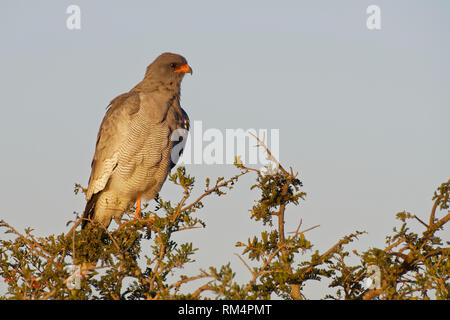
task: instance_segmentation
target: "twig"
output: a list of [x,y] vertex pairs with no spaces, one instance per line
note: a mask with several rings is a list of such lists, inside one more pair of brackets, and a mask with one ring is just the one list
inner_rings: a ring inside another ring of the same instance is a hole
[[423,225],[427,228],[430,227],[428,225],[415,215],[414,216],[415,220],[416,219]]
[[274,157],[269,149],[264,142],[251,132],[249,130],[249,134],[253,136],[257,141],[258,142],[258,146],[260,146],[264,148],[269,157],[277,166],[286,176],[290,176],[290,175],[283,167],[275,157]]
[[10,225],[3,220],[0,220],[0,226],[5,226],[22,239],[30,248],[30,249],[35,250],[36,248],[36,246],[46,255],[48,259],[52,259],[54,256],[45,250],[38,242],[34,240],[34,242],[32,243],[24,236],[15,229]]
[[246,262],[239,254],[235,253],[235,254],[247,268],[252,275],[254,277],[255,277],[255,273],[251,268]]
[[235,176],[223,182],[208,190],[207,190],[199,197],[193,202],[180,210],[181,212],[184,211],[188,210],[194,206],[199,202],[205,197],[220,188],[223,187],[236,180],[240,177],[248,173],[249,171],[247,168],[246,170]]

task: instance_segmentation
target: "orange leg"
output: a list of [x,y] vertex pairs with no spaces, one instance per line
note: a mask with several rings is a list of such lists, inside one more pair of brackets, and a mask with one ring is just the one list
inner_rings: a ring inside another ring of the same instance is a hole
[[141,217],[141,197],[139,197],[141,196],[137,197],[136,202],[136,209],[134,217],[136,219],[140,219]]

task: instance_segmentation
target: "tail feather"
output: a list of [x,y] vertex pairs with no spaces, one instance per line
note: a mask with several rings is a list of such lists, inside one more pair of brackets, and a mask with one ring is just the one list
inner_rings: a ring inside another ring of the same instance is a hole
[[82,229],[84,229],[90,221],[88,220],[92,220],[94,218],[95,208],[99,197],[101,193],[102,192],[98,192],[98,193],[92,195],[92,196],[88,201],[85,208],[83,215],[83,220],[81,226]]

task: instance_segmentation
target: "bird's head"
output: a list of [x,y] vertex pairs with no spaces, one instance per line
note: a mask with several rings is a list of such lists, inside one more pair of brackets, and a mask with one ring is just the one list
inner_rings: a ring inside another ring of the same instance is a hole
[[186,59],[182,56],[177,54],[171,53],[163,53],[155,59],[153,63],[147,68],[146,77],[147,79],[157,81],[166,85],[171,86],[175,85],[178,86],[186,73],[192,74],[192,69],[188,64]]

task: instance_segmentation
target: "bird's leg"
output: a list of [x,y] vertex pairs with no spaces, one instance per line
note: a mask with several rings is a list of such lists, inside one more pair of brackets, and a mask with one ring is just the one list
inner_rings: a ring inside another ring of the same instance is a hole
[[136,200],[136,209],[134,217],[136,219],[140,219],[141,217],[141,198],[139,195]]

